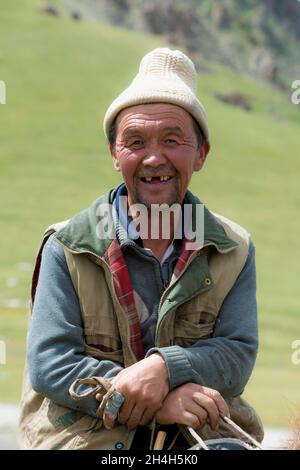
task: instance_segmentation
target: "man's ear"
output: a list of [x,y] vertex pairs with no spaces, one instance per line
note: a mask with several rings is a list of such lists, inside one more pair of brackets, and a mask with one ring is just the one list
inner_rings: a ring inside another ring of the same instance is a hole
[[119,161],[117,155],[116,156],[115,146],[109,144],[109,151],[111,155],[114,167],[116,170],[117,171],[121,171]]
[[205,140],[202,144],[199,150],[198,149],[198,154],[194,164],[194,171],[200,171],[202,168],[205,162],[205,161],[210,149],[210,145],[208,141]]

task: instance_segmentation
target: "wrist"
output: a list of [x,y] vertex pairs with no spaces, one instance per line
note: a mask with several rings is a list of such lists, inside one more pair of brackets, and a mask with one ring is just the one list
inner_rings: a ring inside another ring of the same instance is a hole
[[162,355],[158,352],[155,352],[148,357],[148,359],[152,359],[153,363],[155,363],[159,368],[159,377],[161,378],[162,382],[164,382],[168,388],[169,391],[170,389],[169,374],[166,362]]

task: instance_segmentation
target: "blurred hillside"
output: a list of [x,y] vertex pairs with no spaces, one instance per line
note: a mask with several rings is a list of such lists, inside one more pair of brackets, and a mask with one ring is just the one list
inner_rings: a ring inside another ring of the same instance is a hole
[[145,31],[166,37],[167,41],[186,50],[202,70],[207,59],[220,62],[242,73],[249,73],[254,77],[268,80],[282,87],[289,86],[292,81],[300,76],[300,2],[296,0],[229,0],[217,1],[202,0],[63,0],[66,6],[79,17],[125,27],[131,30]]
[[[0,25],[0,79],[6,82],[7,103],[0,106],[0,273],[0,339],[7,343],[7,365],[0,365],[0,402],[18,402],[24,358],[30,278],[36,252],[44,229],[53,222],[66,219],[87,206],[103,191],[119,183],[121,176],[114,171],[101,127],[104,114],[109,104],[134,76],[141,57],[153,48],[168,44],[162,37],[82,20],[57,2],[58,13],[45,12],[45,3],[38,0],[1,0]],[[260,348],[256,367],[245,396],[258,410],[266,425],[287,425],[289,417],[299,405],[299,366],[291,364],[292,342],[300,337],[299,319],[300,303],[298,282],[300,259],[299,237],[300,229],[299,209],[300,199],[299,185],[300,167],[298,152],[300,120],[298,107],[291,104],[290,95],[269,83],[239,74],[235,69],[213,60],[207,60],[198,80],[198,94],[207,111],[211,133],[212,149],[204,169],[193,177],[191,188],[209,208],[236,221],[251,231],[257,253],[258,295],[260,330]],[[238,93],[246,99],[247,106],[234,106],[219,98]]]

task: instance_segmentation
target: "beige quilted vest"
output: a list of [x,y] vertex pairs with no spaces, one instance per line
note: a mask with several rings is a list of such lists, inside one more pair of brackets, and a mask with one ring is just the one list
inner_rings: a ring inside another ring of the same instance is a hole
[[[193,255],[186,269],[190,269],[192,261],[209,268],[203,271],[203,279],[194,279],[195,283],[202,283],[204,287],[200,293],[179,306],[172,305],[164,316],[159,316],[156,339],[156,346],[162,347],[175,344],[185,347],[189,346],[201,338],[207,338],[212,332],[221,306],[227,294],[233,286],[247,259],[250,237],[244,229],[222,217],[216,216],[229,238],[239,245],[234,249],[218,251],[211,244]],[[80,302],[85,337],[86,353],[100,360],[105,359],[121,362],[126,367],[136,362],[129,340],[129,326],[125,313],[122,309],[115,293],[109,268],[103,260],[91,261],[88,256],[76,252],[64,246],[65,256],[72,280]],[[108,431],[103,428],[101,419],[97,419],[80,412],[59,406],[47,398],[33,391],[25,369],[21,407],[21,416],[19,428],[19,441],[21,449],[129,449],[136,431],[128,431],[124,425],[116,425],[113,430]],[[228,401],[232,419],[260,442],[263,437],[263,429],[259,418],[255,412],[240,396]],[[203,439],[234,436],[227,425],[222,423],[217,430],[213,432],[207,424],[198,432]],[[64,227],[65,222],[51,227],[45,234],[44,240],[52,233]],[[102,352],[90,345],[103,344],[114,351]],[[165,292],[161,304],[163,310],[168,293],[176,280],[172,279],[171,284]]]

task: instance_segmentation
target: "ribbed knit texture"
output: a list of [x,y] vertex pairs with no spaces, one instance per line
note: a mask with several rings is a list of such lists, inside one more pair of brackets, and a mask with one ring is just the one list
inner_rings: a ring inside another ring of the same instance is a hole
[[114,120],[120,112],[124,109],[134,105],[152,103],[167,103],[177,105],[183,108],[197,120],[208,142],[209,140],[209,134],[207,120],[204,108],[196,96],[196,82],[197,76],[194,64],[189,57],[177,50],[171,50],[167,48],[158,48],[145,55],[140,63],[139,72],[131,83],[113,102],[109,107],[105,115],[103,125],[106,136],[108,136],[110,128]]

